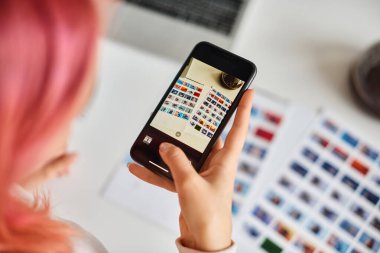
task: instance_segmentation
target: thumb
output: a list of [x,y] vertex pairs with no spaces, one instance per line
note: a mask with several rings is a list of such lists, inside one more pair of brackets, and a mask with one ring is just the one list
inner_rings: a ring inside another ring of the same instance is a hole
[[176,184],[181,184],[190,179],[195,179],[198,175],[196,171],[191,164],[191,163],[183,151],[179,148],[171,144],[167,143],[161,143],[159,149],[159,153],[163,160],[168,166],[171,172],[173,177]]
[[69,154],[64,154],[56,158],[46,165],[43,169],[47,178],[47,179],[52,178],[59,176],[64,176],[62,175],[68,174],[68,170],[70,166],[74,163],[78,156],[76,153],[71,153]]

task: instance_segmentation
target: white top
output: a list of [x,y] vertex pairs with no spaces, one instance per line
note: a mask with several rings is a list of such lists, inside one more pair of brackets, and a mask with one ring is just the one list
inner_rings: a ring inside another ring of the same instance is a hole
[[[62,220],[72,226],[77,230],[81,232],[81,236],[76,236],[72,238],[72,241],[74,249],[74,253],[108,253],[108,252],[102,243],[95,237],[92,234],[85,230],[77,224],[73,222],[66,220]],[[15,185],[12,190],[13,194],[23,199],[28,202],[32,203],[34,198],[33,194],[26,190],[22,187],[18,185]],[[182,245],[178,238],[175,243],[180,253],[208,253],[188,248]],[[214,252],[216,253],[236,253],[236,246],[234,242],[232,242],[232,244],[229,248],[219,251]]]

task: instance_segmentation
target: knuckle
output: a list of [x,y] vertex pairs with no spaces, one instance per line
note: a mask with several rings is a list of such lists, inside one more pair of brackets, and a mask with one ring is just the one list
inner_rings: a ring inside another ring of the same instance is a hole
[[197,183],[197,181],[195,177],[191,175],[188,174],[187,176],[186,174],[182,180],[181,185],[182,190],[187,192],[192,191],[198,188]]
[[181,150],[178,148],[176,147],[172,147],[168,150],[167,155],[168,157],[174,159],[181,157]]

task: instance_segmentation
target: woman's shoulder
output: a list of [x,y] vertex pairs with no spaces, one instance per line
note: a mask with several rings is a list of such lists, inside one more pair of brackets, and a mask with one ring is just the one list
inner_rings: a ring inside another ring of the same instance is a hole
[[72,240],[73,245],[75,253],[108,253],[108,252],[104,246],[97,238],[74,222],[69,221],[65,221],[74,227],[79,233],[79,235],[73,237]]

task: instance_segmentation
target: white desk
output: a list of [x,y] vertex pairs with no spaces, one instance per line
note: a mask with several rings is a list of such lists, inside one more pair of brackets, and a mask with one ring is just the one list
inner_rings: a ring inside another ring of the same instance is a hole
[[[101,48],[99,75],[99,82],[89,113],[76,124],[71,145],[73,149],[79,151],[81,156],[69,177],[52,183],[55,210],[57,215],[75,221],[97,236],[111,252],[176,252],[174,241],[177,236],[108,202],[100,196],[100,190],[113,167],[120,161],[181,64],[164,59],[134,49],[104,41]],[[349,91],[347,82],[349,66],[363,50],[380,38],[380,0],[370,0],[309,1],[301,0],[262,0],[258,2],[247,29],[246,39],[237,43],[235,49],[240,54],[254,61],[258,67],[258,74],[255,84],[272,92],[299,103],[315,108],[322,106],[331,109],[357,125],[380,144],[379,121],[363,113],[354,103]]]

